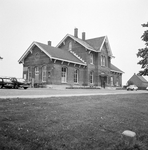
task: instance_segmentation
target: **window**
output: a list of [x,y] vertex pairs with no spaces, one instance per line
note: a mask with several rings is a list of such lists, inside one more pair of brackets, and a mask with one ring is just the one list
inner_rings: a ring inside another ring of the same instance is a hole
[[90,82],[92,85],[93,81],[93,72],[94,71],[90,72]]
[[46,66],[43,66],[42,69],[42,82],[46,82]]
[[62,67],[61,72],[61,82],[63,83],[67,83],[67,68],[66,67]]
[[73,50],[72,49],[72,42],[70,40],[69,45],[69,51]]
[[78,71],[79,70],[75,69],[74,74],[74,83],[78,83]]
[[30,67],[28,67],[28,81],[31,82],[32,76],[32,72]]
[[90,57],[90,64],[93,64],[93,54],[91,52]]
[[111,86],[113,86],[113,77],[110,78],[111,82]]
[[39,82],[39,67],[35,67],[35,81],[34,79],[35,83],[37,83]]
[[106,57],[102,55],[101,58],[101,66],[105,66],[106,64]]
[[39,75],[39,67],[35,67],[35,76],[38,75]]

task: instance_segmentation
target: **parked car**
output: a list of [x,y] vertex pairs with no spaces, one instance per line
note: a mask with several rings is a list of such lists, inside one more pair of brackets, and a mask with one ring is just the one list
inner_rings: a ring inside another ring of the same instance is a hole
[[9,79],[13,82],[13,88],[18,89],[18,88],[22,88],[27,89],[30,85],[30,83],[26,81],[26,80],[22,78],[17,78],[13,77]]
[[14,84],[13,83],[10,79],[11,78],[1,77],[0,78],[0,88],[13,88]]
[[127,88],[127,90],[136,90],[137,92],[138,88],[136,85],[129,85]]

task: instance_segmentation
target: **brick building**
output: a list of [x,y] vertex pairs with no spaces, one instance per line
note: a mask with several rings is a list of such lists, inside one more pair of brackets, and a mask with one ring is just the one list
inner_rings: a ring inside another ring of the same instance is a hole
[[81,85],[89,86],[93,86],[93,85],[102,87],[107,86],[122,86],[122,75],[123,71],[114,66],[111,62],[113,56],[107,36],[100,37],[91,39],[85,39],[85,32],[82,33],[82,39],[78,38],[78,30],[76,27],[74,30],[74,35],[67,34],[59,43],[56,47],[51,46],[51,41],[48,41],[48,44],[45,44],[37,42],[33,42],[26,51],[21,57],[18,62],[23,64],[23,78],[27,79],[27,80],[32,82],[32,84],[44,85],[48,85],[53,84],[57,85],[62,84],[83,86]]
[[139,89],[146,89],[147,86],[148,88],[148,81],[142,76],[140,76],[134,73],[134,75],[127,81],[127,85],[131,85],[132,84],[136,85]]

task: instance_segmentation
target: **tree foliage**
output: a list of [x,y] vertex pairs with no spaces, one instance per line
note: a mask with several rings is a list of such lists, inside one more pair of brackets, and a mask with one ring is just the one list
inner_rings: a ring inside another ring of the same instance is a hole
[[[138,75],[142,75],[146,76],[147,75],[148,77],[148,30],[146,30],[145,32],[144,30],[143,36],[142,34],[141,38],[145,43],[145,47],[140,49],[138,49],[137,57],[140,57],[141,59],[137,64],[141,65],[142,70],[139,71]],[[142,24],[142,27],[148,27],[148,21],[146,24]]]

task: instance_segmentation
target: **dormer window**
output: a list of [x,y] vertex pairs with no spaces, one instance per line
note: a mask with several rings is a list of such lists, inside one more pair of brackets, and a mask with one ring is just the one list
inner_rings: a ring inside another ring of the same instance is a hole
[[69,45],[69,49],[67,50],[71,51],[72,49],[72,42],[70,40]]
[[90,57],[90,64],[93,64],[93,58],[94,60],[93,55],[91,52]]

